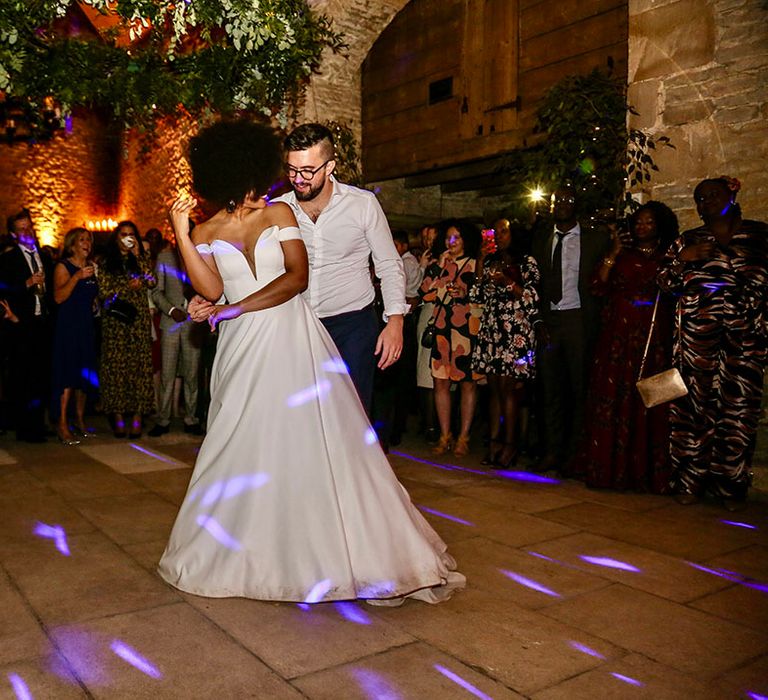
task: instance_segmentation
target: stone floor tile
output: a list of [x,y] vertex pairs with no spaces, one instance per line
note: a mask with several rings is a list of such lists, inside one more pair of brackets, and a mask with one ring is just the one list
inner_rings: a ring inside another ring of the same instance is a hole
[[103,467],[83,472],[50,478],[47,482],[50,488],[68,500],[95,498],[126,495],[138,493],[145,491],[143,487],[108,468]]
[[[247,697],[285,699],[300,698],[300,694],[236,642],[188,605],[180,604],[105,618],[77,625],[68,625],[54,628],[51,633],[61,651],[93,697],[111,700],[126,699],[178,699],[205,698],[238,699]],[[125,659],[126,652],[139,655],[146,664],[143,671]]]
[[630,512],[594,503],[582,503],[556,510],[540,513],[539,517],[614,539],[695,561],[711,558],[755,543],[755,535],[747,529],[736,533],[736,528],[728,528],[716,521],[685,524],[678,514],[685,510],[681,507],[662,514],[663,508],[645,513]]
[[438,698],[442,700],[465,700],[473,696],[498,700],[511,700],[522,697],[499,683],[446,655],[422,643],[416,643],[364,658],[355,662],[295,679],[292,683],[312,700],[369,700],[373,698],[396,698],[400,700],[423,700],[427,698]]
[[18,463],[18,458],[9,451],[4,449],[0,449],[0,466],[5,467],[9,465],[14,465]]
[[[34,538],[33,531],[38,522],[50,525],[61,525],[69,534],[93,532],[94,526],[61,497],[46,488],[45,490],[35,490],[9,493],[7,498],[0,499],[0,544],[12,542],[27,542]],[[0,563],[3,556],[0,552]]]
[[522,513],[535,513],[560,508],[580,502],[577,499],[562,495],[559,490],[549,485],[525,485],[512,482],[496,482],[491,484],[455,486],[450,489],[453,494],[509,508]]
[[[57,700],[70,700],[89,697],[86,693],[63,659],[57,658],[53,654],[49,657],[31,660],[4,666],[0,666],[0,700],[21,700],[25,698],[49,698]],[[55,673],[50,670],[55,668]],[[24,695],[25,690],[29,695]]]
[[619,584],[555,604],[541,610],[542,614],[579,628],[688,674],[701,678],[711,678],[752,658],[757,654],[768,651],[768,636],[707,614]]
[[450,492],[444,488],[431,485],[409,479],[399,478],[400,483],[404,486],[410,497],[413,502],[428,502],[440,498],[444,498],[450,496]]
[[[207,599],[185,594],[187,601],[285,678],[292,678],[355,660],[369,655],[412,642],[414,637],[372,615],[372,607],[358,602],[312,604],[307,611],[300,608],[295,604],[263,602],[243,599]],[[408,604],[432,607],[409,600]]]
[[743,577],[750,578],[764,582],[768,582],[768,547],[757,545],[753,545],[702,562],[706,566],[712,568],[718,567],[739,574]]
[[760,697],[768,697],[768,655],[764,655],[735,670],[728,672],[714,681],[713,685],[722,691],[721,697],[732,697],[737,698],[751,697],[756,700]]
[[77,449],[92,458],[107,465],[119,473],[126,474],[140,473],[182,468],[188,466],[169,456],[153,446],[135,441],[119,441],[110,443],[81,445]]
[[645,512],[668,506],[671,501],[670,497],[644,493],[625,492],[607,489],[597,489],[589,488],[582,482],[570,479],[564,481],[561,489],[562,493],[580,501],[590,502],[607,505],[611,507],[634,512]]
[[[579,533],[570,536],[540,544],[530,549],[555,560],[560,566],[571,567],[601,577],[678,602],[690,601],[729,586],[729,582],[695,568],[682,559],[601,536],[587,533]],[[608,566],[598,565],[582,560],[581,556],[609,559],[626,564],[641,570],[637,572]]]
[[122,549],[138,563],[142,567],[153,573],[156,571],[158,563],[164,551],[167,544],[167,539],[153,541],[127,545],[123,545]]
[[624,700],[628,698],[644,700],[723,700],[722,691],[698,680],[636,654],[631,654],[623,658],[605,663],[597,668],[565,681],[553,687],[535,694],[532,700]]
[[21,596],[4,573],[0,571],[0,664],[6,664],[15,661],[32,658],[42,655],[48,647],[48,641],[42,629]]
[[[515,547],[543,541],[573,533],[573,528],[534,516],[516,512],[508,508],[463,497],[455,496],[432,501],[428,505],[416,503],[430,522],[441,532],[446,532],[448,536],[447,541],[453,541],[471,536],[482,536],[495,541]],[[457,522],[451,518],[456,518],[469,524]],[[461,538],[453,538],[453,534],[461,534]],[[429,508],[432,512],[428,512],[424,508]]]
[[139,473],[130,476],[131,481],[135,482],[175,504],[180,506],[186,493],[192,473],[192,469],[188,467],[174,470]]
[[573,648],[572,643],[586,645],[608,658],[623,654],[621,650],[597,637],[510,603],[501,605],[494,595],[471,589],[456,596],[447,604],[429,608],[415,605],[398,609],[378,609],[374,614],[405,630],[412,635],[471,667],[476,668],[519,693],[527,695],[583,672],[600,664],[600,660]]
[[120,544],[130,544],[168,538],[179,508],[154,494],[148,493],[139,493],[133,495],[73,501],[72,505],[86,518],[115,541]]
[[768,580],[760,583],[754,582],[753,585],[759,585],[763,588],[760,591],[743,584],[736,584],[727,589],[701,598],[691,603],[691,607],[710,613],[718,617],[733,621],[765,633],[768,629]]
[[462,469],[456,469],[449,459],[443,460],[438,456],[431,460],[429,455],[422,461],[414,461],[413,455],[398,451],[391,451],[388,456],[393,469],[398,477],[428,484],[433,486],[442,487],[470,483],[476,483],[478,479],[490,478],[478,469],[476,473]]
[[[570,568],[533,556],[526,551],[517,549],[478,537],[453,544],[449,552],[459,561],[459,569],[467,578],[469,587],[494,593],[500,604],[510,602],[529,609],[535,609],[549,605],[554,601],[609,585],[605,579],[589,573]],[[528,586],[515,579],[513,575],[527,579]],[[549,593],[529,587],[535,585],[548,589]]]
[[17,465],[0,466],[0,494],[7,494],[28,493],[32,491],[46,490],[46,486],[42,481],[36,478],[28,471]]
[[65,556],[58,552],[51,540],[37,540],[28,545],[4,545],[3,552],[5,557],[4,566],[20,591],[40,618],[47,624],[76,621],[167,604],[179,600],[179,596],[156,576],[148,573],[100,533],[70,536],[68,542],[71,555]]

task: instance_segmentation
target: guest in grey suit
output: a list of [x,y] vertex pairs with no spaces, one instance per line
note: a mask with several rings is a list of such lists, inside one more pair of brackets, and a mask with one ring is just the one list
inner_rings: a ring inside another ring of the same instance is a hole
[[571,186],[558,188],[552,197],[552,216],[555,227],[541,229],[532,246],[532,253],[538,264],[541,276],[539,339],[539,362],[541,385],[539,410],[543,413],[543,457],[536,467],[537,472],[558,469],[565,474],[583,436],[583,414],[589,369],[600,320],[600,299],[589,292],[593,271],[610,246],[610,238],[607,232],[581,226],[577,219],[576,192]]
[[188,298],[193,294],[176,248],[169,247],[158,254],[156,266],[157,285],[152,291],[152,299],[160,313],[161,355],[160,399],[156,425],[148,432],[148,436],[157,437],[169,432],[174,383],[177,375],[182,376],[185,411],[185,432],[197,435],[203,434],[197,415],[198,375],[200,364],[200,328],[189,317],[187,311]]

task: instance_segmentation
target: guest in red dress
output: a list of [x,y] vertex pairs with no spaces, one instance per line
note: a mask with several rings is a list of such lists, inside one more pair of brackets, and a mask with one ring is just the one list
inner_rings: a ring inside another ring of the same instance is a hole
[[[614,246],[596,269],[593,281],[593,293],[606,296],[602,328],[592,369],[587,411],[586,438],[577,469],[589,486],[657,493],[668,492],[670,474],[668,409],[665,404],[646,410],[635,386],[650,325],[657,292],[656,277],[662,257],[679,232],[675,214],[663,203],[650,201],[632,214],[629,221],[630,244],[623,248],[619,235],[613,234]],[[670,299],[661,295],[644,372],[646,377],[671,367],[673,315]]]

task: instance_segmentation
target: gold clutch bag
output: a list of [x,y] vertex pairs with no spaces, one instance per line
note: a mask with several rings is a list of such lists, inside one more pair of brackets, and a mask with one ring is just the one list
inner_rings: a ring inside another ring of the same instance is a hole
[[646,408],[651,408],[660,404],[685,396],[688,392],[687,388],[680,373],[676,367],[637,381],[636,386]]
[[687,395],[688,390],[678,369],[673,368],[642,379],[642,376],[650,344],[654,329],[660,294],[657,294],[648,336],[643,355],[636,385],[642,401],[647,409]]

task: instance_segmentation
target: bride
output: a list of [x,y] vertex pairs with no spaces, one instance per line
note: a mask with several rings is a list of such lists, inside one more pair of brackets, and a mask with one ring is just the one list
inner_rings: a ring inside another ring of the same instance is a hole
[[362,598],[376,604],[399,604],[406,596],[437,603],[465,584],[446,546],[413,505],[380,448],[345,367],[329,335],[300,295],[308,283],[308,258],[293,213],[285,203],[268,203],[262,195],[277,178],[283,161],[279,141],[271,128],[243,120],[217,123],[190,140],[190,156],[195,190],[220,210],[190,235],[189,216],[197,200],[182,196],[171,206],[171,217],[181,255],[195,290],[211,301],[224,297],[228,303],[211,306],[209,321],[220,333],[212,377],[208,428],[183,502],[159,566],[160,576],[185,592],[211,597],[245,597],[264,600],[314,602]]

